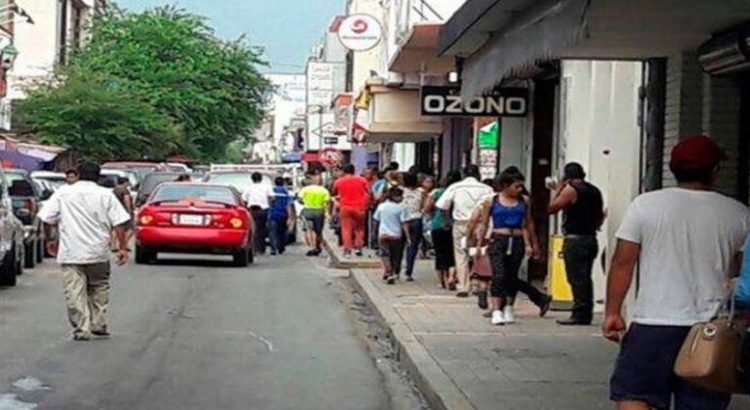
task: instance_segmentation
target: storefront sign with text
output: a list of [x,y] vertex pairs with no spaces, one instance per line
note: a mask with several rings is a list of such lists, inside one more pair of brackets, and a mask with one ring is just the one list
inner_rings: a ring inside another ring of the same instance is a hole
[[450,86],[423,86],[421,90],[421,114],[425,116],[485,116],[508,117],[524,117],[528,114],[529,100],[528,88],[496,88],[492,92],[470,100],[466,100],[461,97],[459,88]]

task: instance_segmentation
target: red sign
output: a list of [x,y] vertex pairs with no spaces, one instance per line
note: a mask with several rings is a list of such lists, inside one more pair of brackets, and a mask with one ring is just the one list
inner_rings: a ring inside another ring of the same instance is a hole
[[343,161],[343,156],[342,152],[337,149],[333,148],[325,148],[319,152],[319,159],[322,165],[326,167],[334,167],[340,165]]

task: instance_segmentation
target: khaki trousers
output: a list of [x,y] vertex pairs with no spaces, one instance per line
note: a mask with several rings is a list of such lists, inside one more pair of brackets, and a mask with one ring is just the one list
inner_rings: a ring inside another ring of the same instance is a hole
[[465,237],[467,233],[469,222],[467,221],[455,221],[452,228],[453,238],[453,248],[455,256],[456,271],[458,283],[457,288],[458,292],[470,292],[470,272],[469,267],[470,257],[467,250],[462,248],[461,243],[461,239]]
[[69,320],[74,329],[74,335],[88,335],[93,331],[107,331],[106,314],[109,302],[110,280],[110,266],[109,262],[90,264],[62,264],[62,274],[64,286],[64,291]]

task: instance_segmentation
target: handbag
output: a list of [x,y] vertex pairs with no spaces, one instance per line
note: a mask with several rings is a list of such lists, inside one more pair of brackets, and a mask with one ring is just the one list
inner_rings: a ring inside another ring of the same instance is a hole
[[[735,316],[735,299],[733,290],[719,307],[714,319],[707,322],[694,325],[691,329],[678,354],[674,368],[675,374],[692,384],[698,387],[727,394],[745,394],[747,390],[743,381],[744,375],[741,358],[743,338],[746,332],[747,326],[745,322]],[[731,305],[727,316],[726,312],[727,301]]]

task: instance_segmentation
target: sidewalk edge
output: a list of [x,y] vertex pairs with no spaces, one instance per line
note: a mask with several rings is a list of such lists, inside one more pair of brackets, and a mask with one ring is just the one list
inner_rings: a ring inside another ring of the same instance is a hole
[[351,269],[351,275],[355,287],[361,294],[378,315],[390,332],[396,350],[397,358],[405,367],[407,371],[413,378],[430,405],[433,409],[448,410],[476,409],[450,378],[411,331],[404,321],[371,282],[366,271],[359,269]]
[[375,269],[380,266],[380,262],[376,260],[364,262],[355,260],[342,260],[336,248],[330,245],[327,238],[323,238],[322,243],[323,247],[329,255],[332,267],[336,269]]

